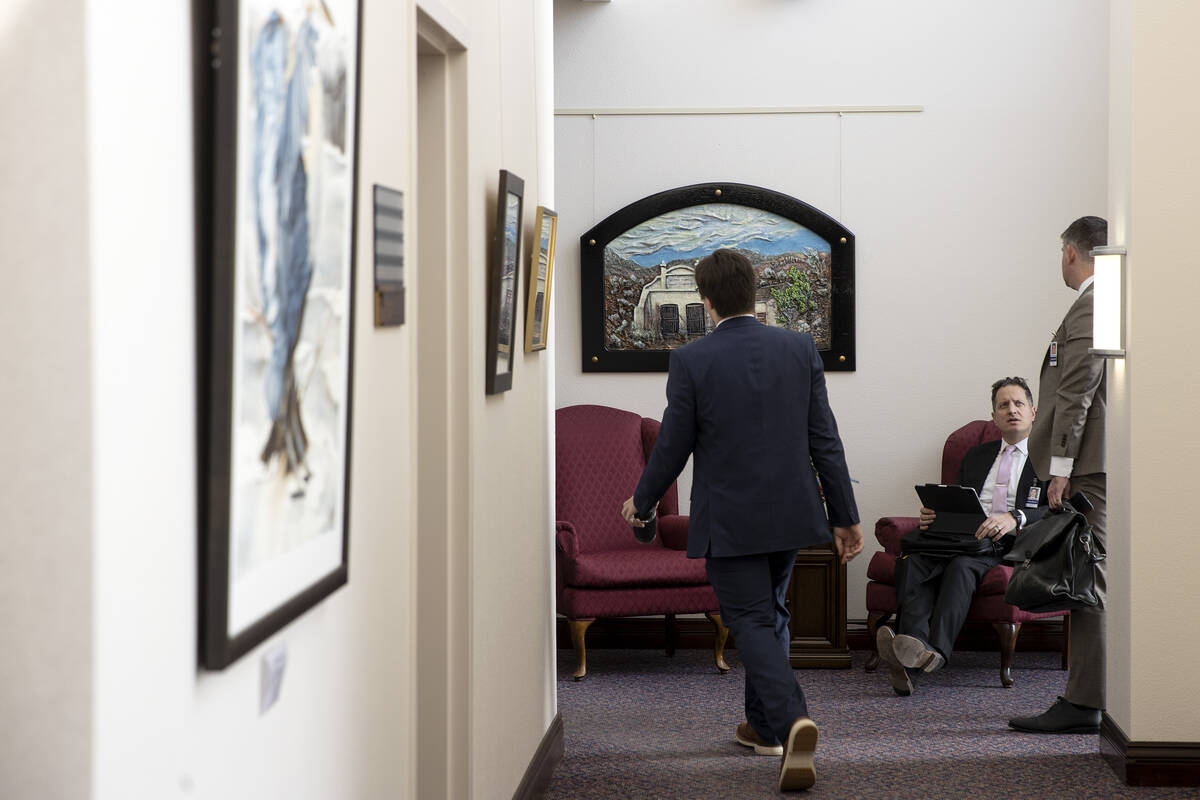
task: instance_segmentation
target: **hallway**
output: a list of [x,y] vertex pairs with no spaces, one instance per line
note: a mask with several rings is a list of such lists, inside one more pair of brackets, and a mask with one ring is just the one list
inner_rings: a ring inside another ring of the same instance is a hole
[[[1057,653],[1019,652],[1015,660],[1013,690],[1001,688],[995,652],[958,653],[952,665],[927,677],[910,698],[895,697],[883,671],[870,674],[861,670],[867,653],[856,650],[851,670],[797,670],[822,737],[817,752],[817,785],[802,797],[839,798],[973,798],[1196,798],[1196,788],[1144,788],[1124,786],[1098,754],[1098,736],[1026,736],[1007,729],[1008,716],[1047,706],[1064,688],[1067,673],[1059,670]],[[723,677],[711,670],[711,654],[703,650],[681,650],[671,659],[656,650],[590,650],[588,677],[581,683],[572,682],[573,652],[558,649],[558,698],[565,731],[566,754],[555,774],[546,798],[774,798],[778,758],[756,756],[733,740],[733,730],[741,720],[742,673],[735,650],[727,654],[734,671]]]

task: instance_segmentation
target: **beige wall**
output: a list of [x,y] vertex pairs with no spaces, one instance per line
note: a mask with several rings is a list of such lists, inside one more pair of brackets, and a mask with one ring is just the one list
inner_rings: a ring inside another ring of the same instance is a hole
[[87,210],[84,29],[81,0],[15,0],[0,7],[0,93],[8,110],[0,134],[0,235],[6,249],[0,267],[0,376],[0,437],[6,456],[0,464],[0,548],[0,718],[6,721],[0,734],[0,796],[67,799],[87,796],[91,753],[92,641],[91,599],[92,419]]
[[1200,336],[1200,319],[1194,311],[1200,287],[1194,224],[1200,212],[1200,163],[1191,156],[1200,135],[1200,111],[1193,103],[1181,102],[1176,90],[1200,80],[1200,60],[1186,33],[1200,25],[1200,7],[1185,1],[1113,0],[1110,124],[1110,243],[1128,246],[1127,359],[1110,363],[1109,486],[1110,645],[1108,711],[1132,741],[1200,741],[1200,698],[1189,689],[1200,645],[1182,632],[1192,627],[1188,611],[1198,599],[1193,565],[1200,562],[1200,546],[1190,499],[1195,493],[1195,465],[1200,457],[1200,439],[1195,434],[1195,398],[1200,396],[1200,372],[1195,369],[1194,343]]

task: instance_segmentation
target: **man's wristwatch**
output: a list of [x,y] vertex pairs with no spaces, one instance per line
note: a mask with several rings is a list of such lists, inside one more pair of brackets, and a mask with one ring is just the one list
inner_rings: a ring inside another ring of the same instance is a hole
[[1019,530],[1024,527],[1025,521],[1025,516],[1023,512],[1018,509],[1015,509],[1009,512],[1014,518],[1016,522],[1016,529]]

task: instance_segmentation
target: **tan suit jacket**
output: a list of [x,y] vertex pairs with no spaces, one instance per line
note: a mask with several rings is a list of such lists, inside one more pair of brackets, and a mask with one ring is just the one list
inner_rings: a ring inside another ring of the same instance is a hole
[[1037,413],[1029,440],[1029,455],[1039,478],[1048,482],[1051,456],[1074,458],[1072,475],[1105,473],[1105,444],[1104,421],[1106,406],[1105,369],[1106,360],[1089,354],[1093,339],[1094,286],[1089,286],[1073,303],[1054,336],[1053,343],[1057,345],[1057,366],[1051,366],[1051,351],[1048,347],[1041,369]]

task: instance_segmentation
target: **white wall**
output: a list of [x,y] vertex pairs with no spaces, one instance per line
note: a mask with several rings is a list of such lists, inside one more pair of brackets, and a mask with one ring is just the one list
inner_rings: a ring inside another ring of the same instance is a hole
[[70,799],[86,796],[90,771],[92,710],[91,615],[92,413],[87,209],[84,29],[81,0],[20,0],[0,5],[0,92],[9,110],[0,129],[0,237],[6,247],[0,263],[0,439],[6,457],[0,463],[0,635],[0,775],[0,797]]
[[[88,9],[89,92],[95,429],[94,605],[95,643],[94,798],[380,797],[412,795],[415,678],[412,628],[406,618],[413,608],[411,469],[410,338],[406,329],[375,333],[371,313],[370,183],[405,185],[408,166],[404,79],[410,68],[407,9],[370,1],[365,11],[371,22],[364,35],[359,197],[349,584],[229,668],[219,673],[196,672],[196,557],[193,198],[191,15],[187,5],[145,1],[120,5],[93,2]],[[263,716],[258,713],[259,661],[264,647],[285,643],[289,658],[279,703]]]
[[1193,220],[1200,214],[1200,167],[1190,155],[1200,131],[1200,112],[1191,104],[1179,104],[1172,87],[1193,84],[1200,76],[1200,61],[1185,34],[1200,24],[1200,8],[1188,2],[1147,3],[1113,0],[1113,19],[1110,178],[1110,243],[1128,247],[1127,359],[1109,361],[1108,451],[1109,545],[1108,713],[1132,741],[1200,742],[1200,696],[1179,688],[1190,685],[1200,643],[1178,633],[1198,595],[1192,569],[1200,557],[1191,504],[1200,445],[1195,434],[1195,399],[1200,393],[1193,343],[1200,337],[1200,322],[1193,308],[1200,291]]
[[[196,376],[191,6],[142,0],[124,4],[15,2],[0,12],[5,94],[24,111],[6,130],[0,205],[8,250],[1,324],[6,343],[0,415],[14,457],[0,478],[12,533],[0,567],[6,645],[0,663],[0,708],[12,725],[0,750],[0,795],[46,798],[408,798],[416,795],[416,598],[415,389],[420,379],[415,340],[422,309],[410,300],[407,326],[376,331],[372,318],[371,185],[376,182],[415,191],[415,4],[365,0],[362,59],[349,584],[221,673],[201,672],[197,664]],[[441,5],[474,46],[451,80],[468,98],[457,135],[466,139],[467,163],[452,163],[448,202],[462,231],[454,272],[469,298],[463,342],[456,346],[448,393],[456,474],[455,573],[467,581],[446,583],[441,600],[467,610],[455,630],[451,738],[454,796],[511,796],[554,715],[550,410],[554,352],[517,356],[514,391],[484,398],[485,277],[499,168],[526,177],[527,237],[536,204],[553,205],[551,4],[549,0],[459,1]],[[258,713],[259,656],[281,643],[289,655],[280,701],[263,716]],[[444,264],[412,264],[408,297],[418,297],[422,274]]]
[[[0,562],[4,645],[0,650],[0,709],[11,724],[0,748],[0,796],[51,798],[416,797],[416,542],[416,334],[422,310],[410,301],[406,326],[377,331],[372,320],[371,183],[415,191],[415,4],[365,0],[362,51],[349,583],[223,672],[197,670],[197,480],[195,338],[193,27],[189,3],[32,2],[24,0],[0,11],[4,95],[23,110],[4,130],[0,209],[8,256],[0,320],[4,341],[0,415],[12,457],[0,476],[10,526]],[[454,704],[454,797],[511,796],[554,715],[550,497],[553,352],[517,357],[514,391],[486,400],[483,391],[487,246],[501,166],[526,177],[527,235],[538,202],[552,206],[550,0],[512,0],[501,5],[461,0],[450,11],[463,31],[479,30],[468,73],[453,76],[469,103],[460,131],[468,163],[452,163],[455,184],[447,191],[462,244],[455,267],[469,298],[466,331],[450,374],[471,376],[450,388],[457,481],[448,493],[466,511],[455,517],[467,581],[445,584],[440,601],[466,608],[465,623],[455,629]],[[289,655],[280,701],[263,716],[258,711],[260,655],[278,643]],[[418,296],[423,274],[444,264],[410,264],[409,298]]]
[[[864,588],[876,517],[916,512],[912,484],[938,478],[944,437],[960,423],[988,415],[990,383],[1014,373],[1035,381],[1047,340],[1071,298],[1059,275],[1059,233],[1078,215],[1105,212],[1108,7],[1090,0],[1045,4],[1030,0],[997,6],[932,0],[903,4],[883,2],[730,3],[708,0],[597,4],[558,0],[556,10],[556,108],[567,110],[921,105],[922,113],[869,114],[558,116],[556,130],[556,180],[560,219],[555,295],[558,317],[557,406],[594,401],[660,417],[665,374],[581,374],[577,237],[604,217],[647,194],[691,183],[727,180],[764,186],[798,197],[837,218],[856,234],[857,372],[828,374],[829,392],[844,440],[868,543],[867,552],[849,566],[848,614],[865,618]],[[690,487],[687,472],[680,486],[685,501]]]
[[[469,367],[471,594],[470,781],[471,797],[511,797],[555,713],[553,616],[551,484],[549,384],[554,381],[554,344],[547,352],[515,353],[512,390],[488,397],[484,393],[485,292],[488,257],[487,240],[477,236],[470,239],[467,308],[472,346]],[[517,342],[523,342],[529,258],[534,213],[538,204],[554,207],[552,144],[546,137],[551,109],[549,0],[506,0],[461,2],[446,3],[470,24],[472,35],[468,53],[469,119],[468,223],[471,231],[493,230],[499,169],[508,169],[525,180],[524,221],[518,296]]]

